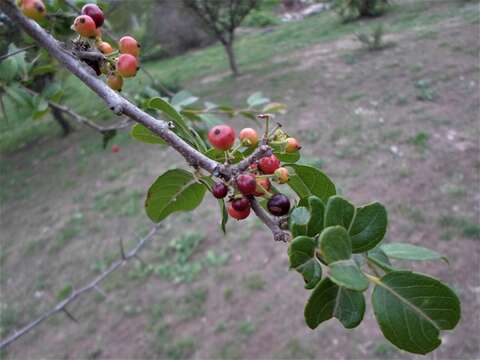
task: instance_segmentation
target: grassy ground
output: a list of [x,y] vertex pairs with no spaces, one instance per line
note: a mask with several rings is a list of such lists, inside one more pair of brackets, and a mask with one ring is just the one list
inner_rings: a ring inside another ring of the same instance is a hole
[[[230,79],[221,47],[213,47],[147,67],[164,82],[179,82],[207,99],[239,104],[256,89],[290,106],[288,114],[280,119],[289,131],[298,135],[304,145],[304,158],[321,166],[339,183],[341,192],[358,203],[380,200],[388,206],[391,223],[387,239],[426,245],[447,254],[452,265],[420,264],[415,268],[430,273],[453,285],[463,301],[463,320],[455,332],[445,334],[443,347],[427,357],[433,359],[471,359],[479,357],[477,312],[479,281],[477,272],[480,234],[479,213],[478,100],[478,3],[453,1],[419,1],[396,7],[387,16],[370,21],[344,25],[329,13],[240,38],[236,46],[243,77]],[[180,214],[167,220],[161,232],[141,255],[147,265],[135,261],[108,279],[102,286],[108,298],[94,294],[78,301],[69,309],[81,322],[76,325],[60,314],[10,347],[8,358],[225,358],[333,359],[340,358],[417,358],[396,350],[383,340],[370,312],[359,330],[347,332],[333,321],[312,333],[303,323],[303,307],[306,297],[300,277],[287,270],[286,246],[272,243],[264,226],[253,218],[243,223],[230,223],[226,237],[219,232],[216,202],[209,198],[192,214]],[[50,307],[65,285],[80,286],[119,256],[119,240],[132,247],[135,235],[145,234],[150,225],[141,208],[147,186],[168,167],[185,165],[175,153],[131,141],[125,133],[114,140],[122,149],[116,154],[101,150],[99,137],[83,128],[64,140],[48,136],[33,144],[24,140],[24,149],[3,155],[0,175],[1,227],[1,309],[0,333],[4,336]],[[396,45],[379,52],[365,52],[351,34],[372,28],[384,21],[388,40]],[[80,95],[67,101],[81,112],[107,117],[99,102],[71,78],[66,85],[77,88]],[[241,118],[231,121],[237,129],[246,124]]]

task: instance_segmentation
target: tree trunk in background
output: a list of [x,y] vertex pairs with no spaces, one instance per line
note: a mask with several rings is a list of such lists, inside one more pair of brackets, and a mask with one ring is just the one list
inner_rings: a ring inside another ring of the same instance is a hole
[[225,44],[224,43],[224,47],[228,57],[230,68],[234,77],[238,76],[239,75],[235,57],[235,55],[233,47],[233,39],[232,41]]

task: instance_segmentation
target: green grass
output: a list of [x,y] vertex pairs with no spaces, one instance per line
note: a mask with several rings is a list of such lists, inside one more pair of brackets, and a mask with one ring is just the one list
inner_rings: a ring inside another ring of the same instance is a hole
[[245,337],[245,338],[250,336],[255,332],[256,328],[256,327],[250,320],[247,320],[240,322],[237,327],[237,331],[240,336]]
[[79,212],[75,212],[72,217],[56,234],[52,244],[49,248],[49,253],[56,253],[60,251],[72,240],[79,235],[83,227],[85,222],[83,214]]
[[266,285],[266,281],[262,278],[260,274],[251,274],[244,278],[243,283],[244,286],[247,290],[252,291],[259,291],[264,289]]
[[408,139],[407,142],[412,145],[416,147],[416,149],[422,152],[426,151],[428,147],[428,142],[430,137],[428,133],[422,132],[418,132],[416,135]]
[[288,342],[284,347],[282,351],[278,356],[279,359],[306,359],[304,360],[311,359],[315,359],[316,352],[314,350],[307,347],[297,338],[291,338]]
[[465,217],[449,215],[444,215],[439,218],[439,223],[447,232],[447,236],[446,240],[450,239],[452,235],[452,231],[454,231],[458,234],[466,238],[472,238],[470,239],[480,240],[480,224],[473,222],[469,219]]
[[120,216],[129,217],[134,216],[139,214],[142,204],[142,199],[144,195],[144,192],[137,190],[133,190],[129,191],[123,188],[119,188],[106,191],[95,196],[93,206],[93,210],[94,210],[108,217],[115,217]]
[[175,310],[182,320],[188,320],[195,319],[202,316],[205,312],[205,306],[208,299],[208,288],[197,288],[192,290],[191,290],[182,298],[177,302]]

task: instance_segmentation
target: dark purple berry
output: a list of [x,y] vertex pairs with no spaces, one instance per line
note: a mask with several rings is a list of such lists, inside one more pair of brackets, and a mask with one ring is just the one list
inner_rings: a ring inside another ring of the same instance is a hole
[[250,202],[247,198],[243,197],[242,198],[234,199],[232,202],[232,207],[237,211],[241,212],[246,210],[250,208]]
[[214,197],[219,199],[223,198],[227,195],[228,191],[228,187],[223,183],[221,182],[217,182],[219,183],[215,183],[212,188],[212,193]]
[[236,180],[237,186],[239,191],[245,195],[250,195],[255,193],[257,184],[256,179],[256,177],[252,174],[246,173],[248,174],[242,174],[238,176],[237,176]]
[[270,198],[267,204],[267,207],[270,213],[275,216],[281,216],[285,215],[289,212],[290,208],[290,202],[287,196],[286,196],[282,194],[275,194],[274,196]]
[[82,11],[81,11],[83,15],[87,15],[91,17],[95,23],[96,27],[98,28],[102,26],[104,22],[104,15],[102,11],[97,5],[93,4],[86,4],[82,9]]

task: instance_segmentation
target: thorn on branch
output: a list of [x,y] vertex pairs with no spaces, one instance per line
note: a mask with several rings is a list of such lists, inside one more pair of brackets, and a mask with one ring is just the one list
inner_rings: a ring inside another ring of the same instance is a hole
[[78,324],[79,322],[65,307],[61,309],[63,310],[62,311],[66,314],[69,319]]
[[120,242],[120,251],[121,257],[123,261],[127,260],[127,259],[124,249],[123,241],[121,239]]

